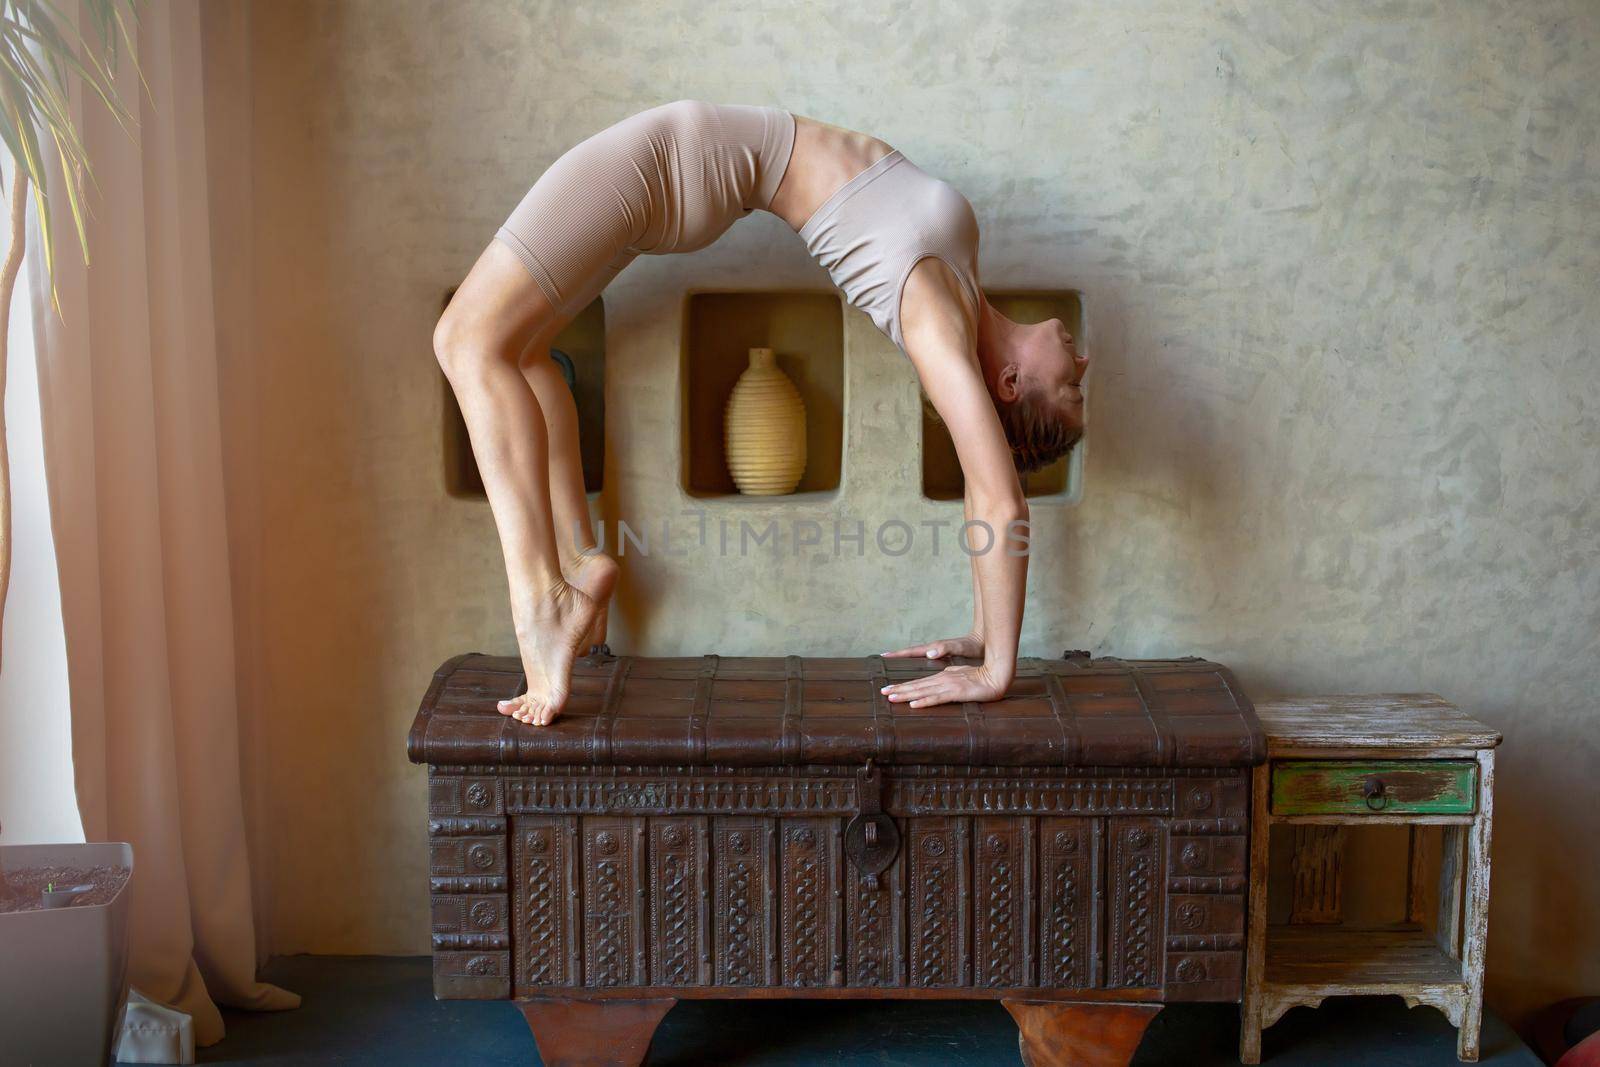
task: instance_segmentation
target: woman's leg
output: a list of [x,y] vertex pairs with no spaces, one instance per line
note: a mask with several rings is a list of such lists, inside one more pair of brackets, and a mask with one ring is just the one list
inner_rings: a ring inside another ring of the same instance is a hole
[[528,685],[527,692],[501,709],[523,721],[545,726],[557,716],[568,697],[572,664],[596,622],[597,604],[564,579],[552,510],[549,437],[545,415],[519,364],[530,344],[546,350],[563,319],[516,255],[498,241],[491,243],[463,282],[435,328],[435,352],[458,398],[504,550],[514,625]]
[[522,373],[536,397],[545,420],[549,450],[549,488],[556,540],[565,579],[596,602],[596,620],[584,643],[585,649],[605,643],[609,601],[619,571],[615,560],[599,552],[593,535],[582,469],[578,414],[572,393],[556,364],[551,359],[548,344],[531,345],[523,354]]

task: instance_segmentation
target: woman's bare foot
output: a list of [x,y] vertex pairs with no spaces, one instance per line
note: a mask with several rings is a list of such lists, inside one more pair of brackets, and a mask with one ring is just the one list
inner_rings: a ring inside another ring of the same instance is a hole
[[524,694],[498,703],[500,712],[532,725],[549,725],[560,713],[569,695],[572,666],[582,644],[593,628],[598,610],[596,603],[581,590],[563,582],[547,595],[526,605],[512,605],[521,658],[528,685]]
[[578,557],[564,576],[568,583],[585,593],[598,607],[595,623],[585,638],[581,652],[591,652],[606,643],[609,603],[619,572],[619,566],[613,558],[600,552],[586,552]]

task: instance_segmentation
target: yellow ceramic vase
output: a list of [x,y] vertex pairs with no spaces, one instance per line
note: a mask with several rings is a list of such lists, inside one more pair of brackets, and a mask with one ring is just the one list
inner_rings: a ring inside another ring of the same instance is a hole
[[729,398],[725,415],[725,452],[729,471],[740,492],[749,495],[781,495],[794,492],[806,466],[806,432],[804,404],[796,387],[777,366],[772,348],[751,348],[749,368],[739,377]]

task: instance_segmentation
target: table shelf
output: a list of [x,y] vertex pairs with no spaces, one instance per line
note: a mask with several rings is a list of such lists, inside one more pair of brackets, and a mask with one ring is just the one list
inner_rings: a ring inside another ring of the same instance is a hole
[[1372,928],[1348,928],[1340,926],[1287,925],[1269,927],[1266,940],[1265,983],[1275,989],[1322,990],[1342,994],[1409,994],[1419,986],[1463,988],[1465,983],[1461,962],[1444,952],[1429,933],[1410,925]]

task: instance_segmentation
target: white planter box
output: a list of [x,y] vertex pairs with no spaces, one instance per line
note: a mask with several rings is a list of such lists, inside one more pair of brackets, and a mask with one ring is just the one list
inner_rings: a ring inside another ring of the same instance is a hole
[[[127,997],[127,923],[130,880],[109,904],[0,914],[0,1057],[8,1064],[110,1064]],[[104,864],[133,868],[132,847],[124,843],[0,846],[0,863],[6,871],[48,865],[87,867]]]

